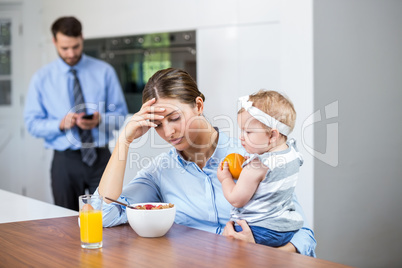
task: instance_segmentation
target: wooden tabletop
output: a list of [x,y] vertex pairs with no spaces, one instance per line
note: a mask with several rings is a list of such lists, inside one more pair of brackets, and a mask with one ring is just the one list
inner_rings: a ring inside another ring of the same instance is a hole
[[304,267],[308,268],[321,267],[347,267],[342,265],[293,253],[289,253],[265,246],[245,242],[175,224],[164,237],[156,238],[143,238],[138,236],[128,224],[110,228],[103,228],[103,249],[82,249],[80,245],[80,238],[77,217],[68,217],[8,223],[0,224],[0,267],[7,267],[111,267],[209,267],[213,266],[220,267]]

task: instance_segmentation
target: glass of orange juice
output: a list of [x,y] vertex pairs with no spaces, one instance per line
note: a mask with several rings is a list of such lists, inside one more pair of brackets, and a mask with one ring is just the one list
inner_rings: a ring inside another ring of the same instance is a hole
[[103,229],[102,220],[102,197],[97,195],[80,195],[79,198],[79,216],[80,228],[81,246],[82,248],[93,249],[102,248],[102,233]]

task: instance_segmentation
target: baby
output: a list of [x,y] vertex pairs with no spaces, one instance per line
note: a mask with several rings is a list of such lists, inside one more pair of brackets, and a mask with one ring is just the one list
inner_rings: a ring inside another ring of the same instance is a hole
[[[291,239],[296,231],[302,227],[303,223],[302,216],[296,212],[292,199],[298,177],[299,169],[303,162],[301,155],[297,151],[295,140],[287,138],[295,126],[296,113],[292,103],[278,92],[261,90],[258,93],[240,98],[241,108],[238,113],[238,121],[241,131],[240,138],[242,145],[250,156],[243,164],[243,169],[236,183],[228,169],[228,163],[224,162],[218,169],[217,176],[221,183],[225,197],[232,204],[231,220],[235,222],[241,219],[246,220],[250,226],[256,243],[277,247],[287,244]],[[236,231],[241,231],[241,226],[235,225]]]

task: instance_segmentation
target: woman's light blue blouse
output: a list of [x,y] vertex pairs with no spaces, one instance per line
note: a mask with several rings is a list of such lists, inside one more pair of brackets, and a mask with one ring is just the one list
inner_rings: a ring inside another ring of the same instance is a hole
[[[245,151],[238,140],[230,138],[223,132],[219,132],[218,144],[216,150],[203,169],[199,168],[195,163],[184,160],[180,154],[173,148],[167,153],[160,154],[148,166],[143,168],[129,184],[124,186],[119,200],[129,204],[145,202],[167,202],[176,205],[176,214],[175,223],[217,234],[221,234],[230,217],[231,204],[224,197],[221,185],[216,175],[218,166],[225,156],[231,153],[240,153],[244,155]],[[119,225],[127,222],[125,207],[114,203],[103,203],[103,223],[105,227]],[[313,232],[305,225],[291,241],[300,252],[305,255],[315,256],[314,251],[316,243]],[[295,197],[296,209],[303,214]]]

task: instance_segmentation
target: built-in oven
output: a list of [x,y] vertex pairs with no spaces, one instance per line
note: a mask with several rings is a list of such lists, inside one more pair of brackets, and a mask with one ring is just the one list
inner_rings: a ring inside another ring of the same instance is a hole
[[130,113],[135,113],[140,109],[142,101],[142,91],[149,78],[158,70],[170,67],[180,68],[186,70],[196,81],[196,35],[195,31],[185,31],[181,32],[159,33],[107,38],[87,39],[84,42],[84,53],[93,57],[101,59],[111,64],[115,69],[119,78],[126,100],[128,107]]

